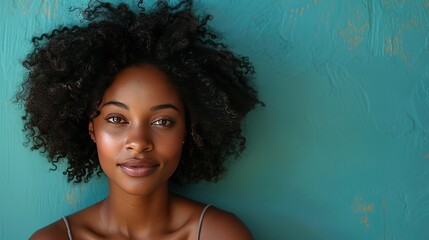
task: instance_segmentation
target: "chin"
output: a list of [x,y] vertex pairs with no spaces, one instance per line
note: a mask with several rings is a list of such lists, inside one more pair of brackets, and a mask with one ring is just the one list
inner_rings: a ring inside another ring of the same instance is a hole
[[116,192],[121,191],[132,195],[145,196],[151,195],[160,192],[168,191],[168,179],[164,181],[154,181],[151,179],[137,178],[135,179],[129,179],[129,180],[118,183],[110,183],[110,189]]

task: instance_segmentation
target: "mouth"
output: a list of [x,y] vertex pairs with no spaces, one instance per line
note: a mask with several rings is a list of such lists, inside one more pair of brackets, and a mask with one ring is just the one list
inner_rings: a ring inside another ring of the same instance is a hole
[[130,176],[135,177],[142,177],[147,176],[154,172],[159,166],[159,164],[145,159],[128,159],[128,160],[121,163],[117,164],[118,168],[119,166],[123,172]]

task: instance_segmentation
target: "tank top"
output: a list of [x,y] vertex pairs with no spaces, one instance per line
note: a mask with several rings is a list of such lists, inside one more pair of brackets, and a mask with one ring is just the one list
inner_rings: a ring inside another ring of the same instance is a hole
[[[209,204],[205,206],[200,216],[198,225],[197,240],[200,240],[200,236],[201,232],[202,224],[205,214],[207,210],[211,205]],[[71,232],[70,226],[69,224],[66,216],[63,216],[62,218],[67,228],[67,235],[68,233],[69,240],[73,240]]]

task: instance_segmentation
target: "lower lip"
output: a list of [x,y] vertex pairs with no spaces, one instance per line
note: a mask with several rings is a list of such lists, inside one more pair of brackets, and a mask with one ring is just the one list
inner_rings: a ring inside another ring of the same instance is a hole
[[120,165],[119,166],[122,170],[123,171],[130,176],[135,177],[142,177],[147,176],[154,172],[157,167],[158,166],[148,167],[128,167]]

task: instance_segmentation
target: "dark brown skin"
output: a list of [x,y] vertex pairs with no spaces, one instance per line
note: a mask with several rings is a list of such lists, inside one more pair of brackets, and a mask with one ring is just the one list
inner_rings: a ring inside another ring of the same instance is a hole
[[[105,92],[99,108],[100,114],[87,125],[92,139],[96,143],[100,164],[109,180],[109,196],[102,201],[68,217],[74,240],[95,239],[197,239],[199,218],[205,206],[168,192],[168,180],[173,174],[179,163],[186,132],[184,107],[174,87],[164,73],[151,65],[130,67],[119,73],[113,83]],[[243,223],[232,214],[213,207],[209,207],[203,221],[200,239],[246,240],[253,239],[249,231]],[[68,239],[65,223],[62,219],[37,231],[30,240],[54,240]],[[137,166],[141,170],[137,173],[132,170]]]

